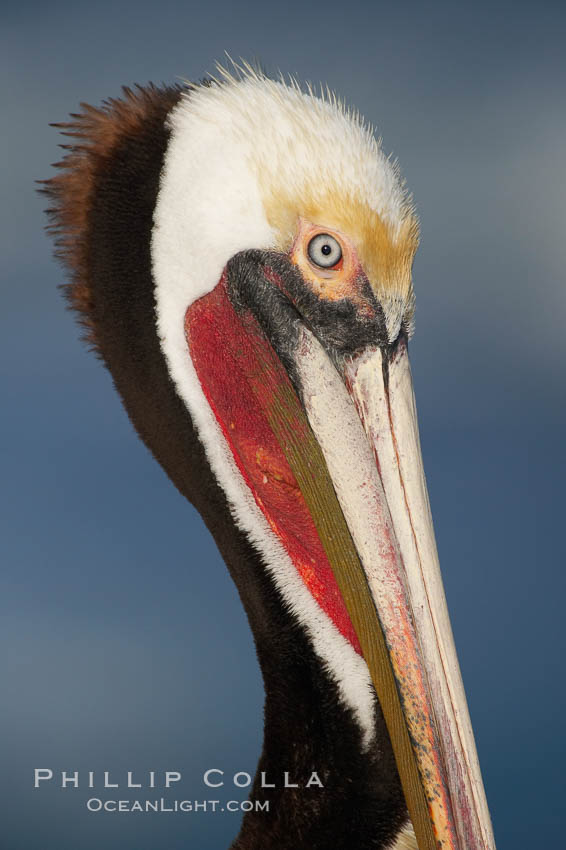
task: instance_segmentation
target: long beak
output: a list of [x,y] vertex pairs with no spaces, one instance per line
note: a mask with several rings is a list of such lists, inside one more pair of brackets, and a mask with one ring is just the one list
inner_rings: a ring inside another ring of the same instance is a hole
[[[323,453],[343,513],[360,558],[385,641],[399,698],[402,719],[381,660],[374,661],[376,634],[362,640],[366,626],[347,584],[343,591],[386,717],[404,791],[420,848],[436,847],[454,850],[486,850],[495,846],[441,579],[420,448],[415,404],[406,342],[402,338],[390,357],[381,348],[369,348],[344,362],[337,371],[317,339],[304,327],[295,358],[307,417]],[[402,724],[404,720],[410,743],[409,753]]]
[[[333,357],[323,332],[316,336],[287,297],[285,282],[265,264],[266,256],[252,251],[233,259],[218,288],[188,309],[185,321],[188,346],[200,382],[237,464],[273,532],[280,538],[307,585],[313,572],[327,564],[346,607],[353,636],[366,660],[384,715],[419,850],[494,850],[494,841],[443,591],[423,470],[407,348],[402,337],[394,350],[370,344],[351,357]],[[323,609],[325,587],[330,582],[323,576],[314,592]]]

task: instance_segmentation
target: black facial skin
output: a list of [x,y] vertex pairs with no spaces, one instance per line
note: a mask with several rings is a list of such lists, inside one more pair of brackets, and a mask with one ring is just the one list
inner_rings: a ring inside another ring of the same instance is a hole
[[[300,398],[302,390],[296,371],[294,353],[297,347],[301,325],[306,326],[319,340],[338,371],[342,374],[344,361],[369,347],[380,347],[384,355],[383,360],[384,380],[388,384],[388,363],[401,338],[407,338],[404,328],[393,345],[389,343],[383,310],[365,276],[359,279],[357,289],[368,309],[364,315],[358,305],[348,298],[336,301],[325,300],[313,293],[306,283],[300,271],[287,254],[271,251],[248,250],[237,254],[227,263],[228,294],[237,311],[249,310],[253,314],[284,366]],[[269,276],[271,270],[283,284],[278,286]]]
[[[359,276],[358,289],[370,315],[362,315],[357,305],[347,298],[336,301],[331,301],[320,297],[308,287],[300,271],[286,254],[272,251],[251,251],[240,252],[230,260],[227,266],[231,296],[235,305],[251,309],[270,339],[281,336],[281,329],[277,326],[285,313],[289,323],[293,317],[307,326],[319,339],[334,360],[339,361],[369,346],[388,347],[388,338],[383,310],[365,276]],[[264,269],[271,269],[282,280],[288,306],[284,305],[269,289],[282,293],[265,275]]]

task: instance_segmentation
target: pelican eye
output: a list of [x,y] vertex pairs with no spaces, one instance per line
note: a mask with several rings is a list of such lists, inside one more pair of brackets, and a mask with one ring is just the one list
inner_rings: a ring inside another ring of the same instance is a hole
[[316,265],[322,268],[331,268],[337,265],[342,258],[342,249],[338,241],[331,235],[324,233],[320,233],[311,239],[307,248],[309,259]]

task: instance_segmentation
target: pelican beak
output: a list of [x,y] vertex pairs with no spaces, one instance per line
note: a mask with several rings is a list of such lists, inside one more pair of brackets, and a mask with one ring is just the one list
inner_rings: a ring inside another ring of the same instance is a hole
[[[306,414],[324,455],[340,506],[357,551],[379,623],[366,635],[371,616],[361,610],[351,591],[352,576],[340,582],[383,708],[419,847],[459,850],[486,850],[495,846],[468,711],[443,590],[422,461],[415,404],[406,340],[402,335],[394,348],[370,346],[338,363],[331,363],[318,339],[304,329],[296,360]],[[392,674],[390,678],[380,651],[380,628]]]
[[[494,841],[443,590],[422,463],[406,339],[402,334],[393,347],[358,325],[354,307],[349,312],[351,334],[343,321],[339,339],[330,337],[337,326],[301,297],[298,273],[263,252],[247,252],[231,260],[219,289],[191,307],[186,319],[187,339],[195,368],[240,469],[271,526],[299,565],[302,557],[295,529],[313,524],[317,539],[309,538],[311,548],[321,544],[317,560],[328,560],[380,700],[419,850],[494,850]],[[267,467],[285,483],[285,489],[270,490]],[[222,356],[214,363],[210,356],[222,339]],[[291,512],[296,513],[291,531],[286,523]]]

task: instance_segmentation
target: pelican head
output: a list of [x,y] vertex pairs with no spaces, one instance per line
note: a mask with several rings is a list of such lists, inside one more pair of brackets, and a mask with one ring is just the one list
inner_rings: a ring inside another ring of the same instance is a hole
[[[196,505],[214,536],[236,582],[253,630],[267,691],[265,741],[260,769],[321,769],[327,781],[309,810],[309,829],[301,820],[299,798],[275,791],[276,812],[259,826],[258,816],[247,815],[236,848],[419,846],[420,850],[493,850],[493,837],[442,586],[422,463],[408,354],[414,311],[412,264],[418,241],[418,223],[397,166],[383,153],[370,127],[333,96],[247,70],[199,85],[131,91],[97,109],[87,107],[62,130],[76,137],[59,174],[46,184],[59,249],[73,276],[67,292],[111,374],[135,427],[179,489]],[[352,843],[338,835],[347,819]],[[258,772],[254,794],[266,796]],[[343,813],[357,805],[359,820]]]

